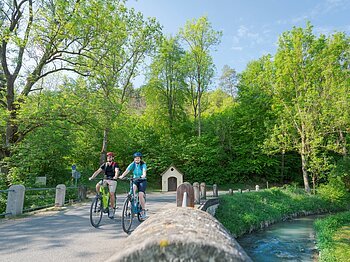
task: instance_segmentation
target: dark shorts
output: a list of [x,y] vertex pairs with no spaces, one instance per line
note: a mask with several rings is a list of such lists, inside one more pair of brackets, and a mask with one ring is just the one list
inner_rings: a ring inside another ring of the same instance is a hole
[[139,180],[134,182],[133,182],[137,187],[139,192],[141,192],[145,193],[146,191],[147,184],[147,180]]

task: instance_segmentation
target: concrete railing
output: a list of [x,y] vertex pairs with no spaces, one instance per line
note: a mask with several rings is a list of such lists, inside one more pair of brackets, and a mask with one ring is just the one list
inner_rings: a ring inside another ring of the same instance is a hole
[[136,229],[123,243],[119,250],[124,250],[111,257],[108,261],[192,261],[251,261],[251,260],[237,242],[215,218],[206,212],[195,208],[187,207],[177,207],[164,210],[155,215],[151,216]]
[[213,198],[200,202],[203,204],[194,209],[195,204],[200,204],[198,196],[206,197],[206,187],[204,183],[195,183],[192,185],[186,182],[178,186],[176,198],[177,207],[165,210],[150,217],[137,228],[123,243],[121,248],[122,252],[114,255],[107,261],[215,261],[252,261],[231,235],[210,213],[208,209],[213,206],[218,205],[218,197],[217,186],[213,187]]
[[[22,214],[24,210],[23,210],[25,194],[26,190],[31,191],[50,190],[55,188],[33,188],[27,189],[22,185],[13,185],[7,190],[2,190],[7,192],[7,197],[6,212],[0,215],[7,217],[12,217],[17,216]],[[50,206],[55,206],[60,207],[64,206],[67,187],[63,184],[56,185],[55,194],[55,202]],[[86,187],[77,187],[79,188],[73,187],[78,190],[78,197],[81,201],[86,198]]]

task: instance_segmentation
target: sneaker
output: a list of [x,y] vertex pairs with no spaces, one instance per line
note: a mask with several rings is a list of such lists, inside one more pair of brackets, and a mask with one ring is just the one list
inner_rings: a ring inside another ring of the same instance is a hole
[[140,213],[140,218],[143,220],[147,219],[146,218],[146,210],[142,210]]
[[114,212],[115,212],[113,208],[109,208],[108,217],[112,219],[114,218]]

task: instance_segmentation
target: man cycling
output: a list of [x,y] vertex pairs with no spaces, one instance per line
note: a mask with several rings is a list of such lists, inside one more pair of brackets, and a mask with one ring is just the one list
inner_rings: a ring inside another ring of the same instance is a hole
[[133,171],[133,178],[143,178],[133,182],[133,186],[134,194],[136,194],[136,190],[138,190],[139,194],[139,198],[142,209],[141,215],[141,219],[145,219],[146,217],[145,202],[145,196],[147,184],[146,176],[147,168],[146,162],[142,161],[142,153],[138,152],[137,152],[133,154],[134,161],[130,164],[124,172],[119,178],[121,179],[127,175],[130,171]]
[[97,175],[104,171],[105,175],[105,179],[101,181],[96,184],[96,190],[97,194],[99,194],[101,185],[108,185],[109,187],[110,199],[109,218],[113,218],[115,202],[115,194],[117,183],[117,181],[113,180],[118,178],[119,171],[119,167],[117,163],[113,161],[114,159],[114,153],[112,152],[108,152],[107,155],[107,162],[101,165],[93,174],[89,179],[90,180],[94,179]]

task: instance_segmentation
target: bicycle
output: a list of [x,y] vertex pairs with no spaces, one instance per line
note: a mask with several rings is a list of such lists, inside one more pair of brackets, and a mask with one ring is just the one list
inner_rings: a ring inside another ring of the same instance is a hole
[[[135,195],[134,193],[133,186],[133,182],[136,181],[142,181],[147,180],[144,178],[124,178],[130,181],[130,189],[125,199],[122,212],[122,226],[125,233],[129,233],[133,220],[134,217],[137,216],[139,222],[142,222],[143,220],[141,217],[142,208],[140,203],[139,200],[139,196],[138,191]],[[145,199],[146,201],[146,197],[145,195]]]
[[[107,213],[109,217],[110,216],[109,211],[110,213],[110,202],[109,187],[108,185],[104,185],[103,182],[104,179],[100,179],[101,183],[100,192],[98,195],[96,195],[92,202],[90,210],[90,221],[92,226],[96,228],[98,227],[102,219],[102,217],[103,213]],[[114,218],[116,207],[116,198],[115,196],[115,201],[113,211],[114,209],[113,216]]]

